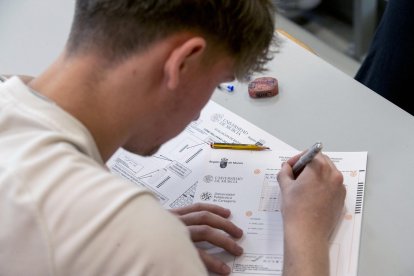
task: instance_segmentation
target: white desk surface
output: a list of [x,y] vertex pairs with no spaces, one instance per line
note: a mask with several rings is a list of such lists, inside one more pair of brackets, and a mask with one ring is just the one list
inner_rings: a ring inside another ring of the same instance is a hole
[[279,82],[279,95],[273,98],[252,99],[248,95],[246,85],[237,84],[234,93],[216,91],[212,99],[294,147],[298,149],[305,149],[316,141],[323,141],[325,151],[368,151],[368,158],[361,241],[358,275],[371,276],[414,275],[414,263],[412,259],[414,226],[414,158],[414,117],[376,94],[318,57],[285,38],[280,50],[269,66],[270,72],[264,75],[276,77]]
[[[359,276],[414,275],[414,263],[412,259],[414,224],[413,214],[414,208],[414,117],[405,112],[358,83],[342,72],[287,39],[281,46],[281,50],[270,65],[271,71],[268,75],[276,77],[279,81],[280,93],[275,98],[255,99],[249,98],[246,86],[237,84],[235,93],[217,91],[213,96],[214,100],[296,148],[303,149],[318,141],[324,142],[324,151],[368,151],[368,159],[359,266]],[[0,1],[0,73],[18,73],[36,75],[47,66],[60,51],[63,46],[67,36],[73,11],[73,1],[53,0],[28,0],[24,1]]]

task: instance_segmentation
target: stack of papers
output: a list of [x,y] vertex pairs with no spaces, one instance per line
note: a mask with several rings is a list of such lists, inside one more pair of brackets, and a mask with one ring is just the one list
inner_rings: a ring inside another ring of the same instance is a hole
[[[214,102],[210,101],[203,110],[198,120],[192,123],[179,135],[161,147],[158,153],[150,157],[141,157],[121,149],[116,152],[107,163],[110,170],[153,192],[165,208],[177,208],[197,202],[214,203],[232,210],[231,220],[244,230],[244,237],[239,241],[245,253],[239,257],[234,257],[211,245],[210,253],[219,255],[232,269],[232,275],[282,275],[283,259],[283,223],[281,217],[279,187],[276,177],[282,162],[299,151]],[[356,275],[359,249],[367,156],[366,152],[325,152],[343,174],[347,193],[344,214],[337,226],[331,241],[330,254],[330,275]],[[272,151],[250,151],[216,150],[210,148],[210,142],[260,144],[270,147]]]

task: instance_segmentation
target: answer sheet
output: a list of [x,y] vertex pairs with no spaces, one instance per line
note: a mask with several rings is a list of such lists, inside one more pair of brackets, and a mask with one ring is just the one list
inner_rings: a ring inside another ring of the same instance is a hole
[[[232,269],[232,275],[282,275],[283,261],[283,224],[280,209],[280,202],[279,185],[277,181],[277,175],[283,162],[299,152],[215,150],[210,150],[210,154],[203,165],[203,176],[198,185],[195,196],[195,202],[201,202],[217,204],[231,210],[232,214],[231,221],[243,229],[244,234],[239,243],[244,249],[244,254],[239,257],[231,256],[219,248],[204,246],[211,253],[224,260]],[[344,182],[347,192],[344,213],[337,226],[330,245],[330,276],[356,275],[359,249],[362,212],[362,206],[367,156],[367,152],[325,153],[329,156],[336,166],[344,174]]]

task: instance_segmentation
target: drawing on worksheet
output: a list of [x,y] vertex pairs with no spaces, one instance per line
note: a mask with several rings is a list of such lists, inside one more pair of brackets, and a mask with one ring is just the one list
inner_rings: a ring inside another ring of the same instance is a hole
[[[174,140],[175,143],[170,143],[164,149],[162,153],[158,153],[150,157],[140,157],[121,149],[117,153],[108,164],[111,171],[115,172],[139,185],[146,187],[154,193],[163,205],[173,208],[181,207],[192,203],[193,194],[195,189],[196,177],[193,172],[194,168],[197,168],[198,159],[206,148],[208,148],[208,144],[189,134],[189,136]],[[183,190],[175,191],[177,186],[183,183],[192,183],[190,187],[185,186]]]
[[176,208],[185,206],[189,205],[193,203],[195,193],[197,185],[198,182],[197,182],[194,184],[178,198],[168,206],[171,208]]
[[[226,262],[232,269],[232,275],[282,275],[283,261],[283,224],[280,209],[280,191],[277,179],[277,174],[282,163],[298,152],[252,152],[224,150],[222,151],[211,151],[204,164],[204,176],[198,185],[194,197],[194,202],[204,202],[217,204],[232,210],[232,221],[244,230],[244,238],[238,242],[244,249],[244,254],[239,257],[234,257],[218,249],[216,256]],[[344,182],[347,192],[345,203],[345,211],[342,218],[338,223],[330,243],[330,276],[353,276],[357,274],[357,268],[359,249],[365,177],[365,172],[367,156],[366,152],[349,153],[326,153],[344,176]],[[219,166],[222,158],[226,158],[227,166]]]
[[131,181],[137,185],[145,187],[152,191],[158,198],[165,208],[176,208],[191,204],[194,197],[194,192],[202,171],[202,165],[207,153],[211,151],[210,142],[265,144],[270,147],[287,150],[293,149],[291,147],[233,113],[212,101],[210,101],[202,111],[198,120],[193,122],[179,135],[162,146],[157,153],[149,157],[144,157],[133,154],[123,149],[119,149],[106,164],[111,171]]

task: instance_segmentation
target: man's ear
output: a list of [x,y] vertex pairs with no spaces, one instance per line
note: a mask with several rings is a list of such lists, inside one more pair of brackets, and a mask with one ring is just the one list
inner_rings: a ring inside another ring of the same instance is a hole
[[164,67],[164,72],[167,78],[167,85],[168,89],[173,90],[177,88],[181,81],[183,81],[182,74],[191,69],[190,67],[195,63],[200,63],[206,48],[206,42],[204,38],[198,37],[193,37],[186,40],[180,44],[172,51],[167,60]]

